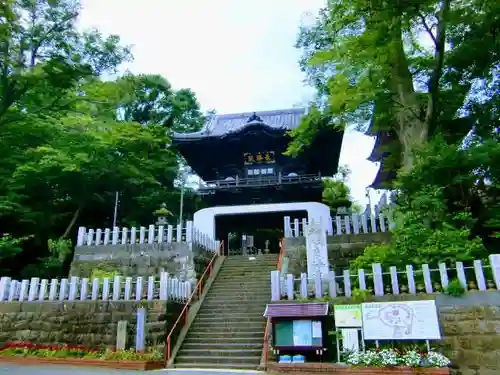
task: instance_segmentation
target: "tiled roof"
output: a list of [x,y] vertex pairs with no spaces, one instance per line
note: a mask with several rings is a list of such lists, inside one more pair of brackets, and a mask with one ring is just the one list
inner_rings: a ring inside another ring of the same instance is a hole
[[288,303],[284,304],[268,304],[264,313],[264,317],[269,317],[273,318],[277,317],[284,318],[311,317],[326,316],[328,313],[328,303]]
[[[186,139],[222,136],[234,132],[238,131],[249,125],[248,121],[254,112],[217,115],[212,116],[200,131],[193,133],[175,133],[173,138],[180,139]],[[263,124],[275,129],[293,130],[299,126],[301,118],[308,112],[305,108],[294,108],[292,109],[279,110],[256,112],[254,113],[261,119]]]

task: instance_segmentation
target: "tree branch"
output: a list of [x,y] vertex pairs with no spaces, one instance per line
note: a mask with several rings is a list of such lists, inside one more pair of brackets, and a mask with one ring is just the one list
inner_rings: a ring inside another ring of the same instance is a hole
[[68,236],[76,222],[80,214],[82,207],[82,205],[80,205],[74,213],[66,229],[59,239],[61,240],[64,239]]
[[435,65],[428,83],[428,88],[429,96],[426,116],[425,121],[428,126],[431,127],[438,117],[438,104],[440,91],[439,84],[442,72],[444,62],[445,52],[446,36],[447,18],[450,7],[451,0],[441,0],[441,8],[438,17],[438,23],[436,37],[436,43],[434,56],[435,60]]
[[421,21],[424,28],[429,35],[433,41],[435,46],[437,47],[437,40],[433,33],[431,28],[428,25],[426,21],[425,17],[421,12],[417,11],[417,13]]

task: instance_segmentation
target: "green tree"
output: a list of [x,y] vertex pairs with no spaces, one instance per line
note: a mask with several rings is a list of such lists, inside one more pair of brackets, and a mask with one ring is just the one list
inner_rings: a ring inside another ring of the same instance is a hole
[[166,79],[157,75],[134,75],[128,74],[121,79],[124,84],[128,86],[128,91],[130,95],[124,102],[122,109],[122,118],[127,121],[134,121],[143,124],[155,124],[162,125],[177,132],[193,132],[198,130],[202,127],[204,119],[199,105],[193,92],[188,89],[174,90]]
[[[393,132],[401,149],[401,162],[405,169],[410,169],[414,162],[414,152],[428,141],[430,136],[440,133],[453,143],[465,136],[481,114],[475,108],[491,98],[491,88],[494,84],[499,62],[500,45],[495,31],[498,27],[500,10],[499,2],[483,0],[463,1],[435,0],[394,2],[381,0],[330,0],[320,13],[315,25],[301,28],[297,46],[304,51],[301,66],[318,90],[317,106],[293,133],[294,139],[288,153],[295,154],[308,144],[320,126],[331,126],[343,128],[350,123],[362,128],[370,122],[375,130]],[[322,118],[329,121],[317,121]]]
[[97,30],[79,32],[75,26],[80,7],[79,1],[73,0],[7,0],[0,8],[0,16],[3,20],[0,30],[0,106],[0,126],[13,121],[24,118],[27,113],[35,113],[39,116],[49,113],[70,109],[80,98],[67,95],[82,78],[98,75],[108,72],[114,72],[121,63],[130,57],[129,50],[120,45],[118,36],[103,37]]
[[439,262],[446,262],[451,265],[456,261],[469,262],[474,259],[486,259],[489,254],[498,251],[500,226],[499,204],[500,200],[500,170],[497,166],[500,160],[500,148],[497,135],[492,135],[488,138],[472,136],[466,146],[448,145],[443,138],[435,138],[424,148],[415,153],[414,166],[411,171],[400,174],[398,184],[400,188],[396,206],[392,208],[391,215],[396,223],[389,243],[367,247],[363,255],[356,260],[354,267],[367,268],[371,263],[380,262],[387,266],[426,263],[435,265]]
[[[118,36],[103,37],[97,30],[79,32],[75,26],[80,2],[68,0],[8,0],[0,5],[0,139],[0,227],[4,233],[0,247],[0,260],[8,275],[39,276],[63,276],[70,260],[77,225],[99,228],[111,227],[115,192],[120,192],[119,225],[143,225],[153,220],[152,212],[164,201],[174,212],[180,194],[174,184],[178,172],[179,156],[168,146],[171,142],[166,127],[179,131],[197,130],[203,120],[194,94],[189,89],[173,90],[165,79],[157,76],[126,76],[115,81],[101,81],[101,74],[115,72],[118,66],[131,57],[128,49],[120,45]],[[195,198],[188,192],[186,196],[186,211],[193,207]]]
[[353,204],[349,186],[347,184],[347,180],[351,172],[347,166],[341,166],[337,175],[332,178],[327,178],[323,180],[323,187],[322,198],[324,203],[328,205],[334,214],[336,214],[338,208],[344,207],[349,209]]

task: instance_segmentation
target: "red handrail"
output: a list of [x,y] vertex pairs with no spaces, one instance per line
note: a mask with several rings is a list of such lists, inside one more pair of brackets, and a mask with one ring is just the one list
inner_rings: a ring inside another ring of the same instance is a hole
[[164,355],[165,361],[166,366],[171,357],[171,350],[172,348],[171,337],[184,315],[184,325],[188,323],[189,305],[195,296],[198,292],[198,298],[202,293],[204,280],[207,275],[209,278],[212,272],[213,264],[218,255],[220,255],[222,248],[223,250],[224,241],[221,241],[219,252],[215,252],[210,262],[209,262],[190,296],[186,302],[179,316],[175,322],[166,338],[165,351]]
[[[269,347],[269,341],[268,339],[270,327],[270,318],[268,318],[266,324],[264,335],[264,344],[263,348],[264,354],[264,364],[267,368],[268,355]],[[286,239],[282,238],[281,243],[281,247],[278,259],[277,268],[277,270],[281,271],[285,247],[285,240]]]

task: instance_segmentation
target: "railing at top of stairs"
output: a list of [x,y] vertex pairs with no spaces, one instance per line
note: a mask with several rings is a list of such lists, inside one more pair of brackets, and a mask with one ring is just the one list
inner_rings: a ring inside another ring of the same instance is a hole
[[[266,324],[264,336],[263,354],[263,358],[264,366],[267,367],[268,358],[269,346],[269,342],[270,328],[271,326],[270,322],[270,318],[268,318]],[[285,248],[285,238],[281,238],[281,246],[279,255],[276,269],[281,271],[283,260]]]
[[[172,338],[175,333],[179,334],[178,330],[179,331],[188,323],[189,309],[190,304],[196,295],[199,299],[203,293],[206,280],[211,276],[213,269],[214,263],[217,258],[222,252],[224,244],[224,241],[221,241],[219,251],[214,252],[214,254],[208,265],[206,267],[189,298],[188,299],[185,304],[184,307],[166,337],[164,354],[165,366],[166,368],[171,358],[172,344]],[[182,326],[179,322],[183,321]]]

